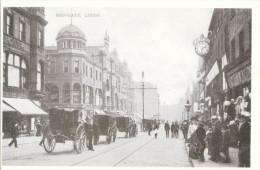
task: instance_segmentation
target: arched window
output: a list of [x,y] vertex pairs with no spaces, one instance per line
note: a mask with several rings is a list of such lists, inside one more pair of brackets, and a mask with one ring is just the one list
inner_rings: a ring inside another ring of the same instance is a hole
[[38,91],[42,91],[44,78],[43,73],[43,66],[42,62],[38,62],[37,65],[37,88],[36,88]]
[[88,103],[89,104],[93,104],[94,100],[93,102],[93,88],[89,86],[87,86],[86,99]]
[[45,87],[45,91],[47,95],[46,94],[47,99],[46,97],[46,102],[55,103],[59,103],[59,91],[58,87],[54,84],[46,84]]
[[[26,61],[21,57],[12,53],[9,53],[9,55],[4,55],[5,59],[4,57],[3,72],[3,81],[5,84],[5,85],[13,87],[22,88],[28,89],[27,74],[27,70],[28,70]],[[6,62],[7,60],[7,64]]]
[[75,103],[80,104],[81,102],[81,89],[80,84],[76,83],[73,85],[73,103]]
[[63,103],[70,103],[70,84],[68,83],[64,83],[62,87],[62,94],[63,92],[62,97]]

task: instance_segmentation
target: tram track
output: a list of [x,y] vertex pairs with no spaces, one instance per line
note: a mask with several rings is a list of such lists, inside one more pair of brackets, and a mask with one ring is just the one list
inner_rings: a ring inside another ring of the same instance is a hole
[[[116,149],[121,148],[119,147],[125,146],[125,145],[135,141],[138,140],[140,140],[140,138],[135,138],[136,139],[133,139],[129,141],[119,145],[111,148],[111,149],[106,150],[93,156],[78,162],[71,165],[71,166],[75,166],[80,164],[84,162],[92,159],[104,154]],[[147,137],[146,136],[146,135],[143,135],[141,138]]]

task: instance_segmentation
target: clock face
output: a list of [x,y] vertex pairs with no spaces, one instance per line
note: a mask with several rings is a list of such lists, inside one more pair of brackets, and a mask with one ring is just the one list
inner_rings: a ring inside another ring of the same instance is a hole
[[205,56],[209,51],[209,44],[207,42],[201,41],[196,44],[195,49],[196,53],[201,56]]

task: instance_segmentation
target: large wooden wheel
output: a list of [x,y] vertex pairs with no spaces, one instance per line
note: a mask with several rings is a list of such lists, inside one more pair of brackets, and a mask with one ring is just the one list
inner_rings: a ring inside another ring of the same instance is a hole
[[54,149],[56,144],[55,137],[50,137],[52,138],[45,138],[43,143],[45,151],[48,153],[51,153]]
[[86,135],[85,128],[83,124],[80,124],[77,129],[76,131],[75,140],[75,148],[77,152],[78,153],[82,153],[86,146]]

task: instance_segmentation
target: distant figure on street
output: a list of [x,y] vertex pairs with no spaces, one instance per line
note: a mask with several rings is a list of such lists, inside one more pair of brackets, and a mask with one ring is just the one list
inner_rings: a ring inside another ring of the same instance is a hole
[[187,139],[188,127],[189,126],[187,122],[185,120],[182,124],[181,129],[183,133],[183,136],[185,140],[186,143],[187,141]]
[[250,138],[251,130],[249,122],[247,120],[246,116],[249,116],[249,113],[247,112],[243,114],[239,117],[239,152],[238,158],[239,156],[239,167],[250,167]]
[[168,122],[168,120],[165,124],[166,138],[169,138],[169,134],[170,126]]
[[148,130],[148,135],[150,136],[151,135],[152,127],[152,123],[150,122],[148,122],[148,128],[147,126]]
[[94,145],[97,145],[97,143],[99,139],[99,129],[98,122],[94,121],[93,128],[94,143]]
[[188,139],[191,138],[192,134],[197,130],[197,121],[195,117],[191,117],[190,121],[191,121],[188,128],[188,136],[187,137]]
[[174,122],[172,122],[171,127],[171,138],[174,138],[175,125]]
[[221,151],[225,156],[225,160],[223,161],[224,163],[228,163],[232,160],[230,160],[229,151],[230,135],[230,133],[229,133],[227,125],[224,123],[222,126],[222,137],[223,135],[221,145]]
[[88,150],[94,151],[93,144],[93,128],[91,124],[91,119],[88,117],[86,117],[86,121],[84,125],[88,140],[89,140],[89,143],[87,144],[86,142],[87,147],[88,146]]
[[177,120],[175,123],[175,137],[178,138],[179,138],[179,126]]
[[12,140],[8,145],[10,148],[14,142],[15,147],[17,148],[18,147],[17,143],[17,139],[16,139],[18,135],[18,124],[16,122],[12,121],[11,126],[10,132],[11,134]]
[[155,124],[154,129],[155,139],[157,139],[159,128],[158,124]]

